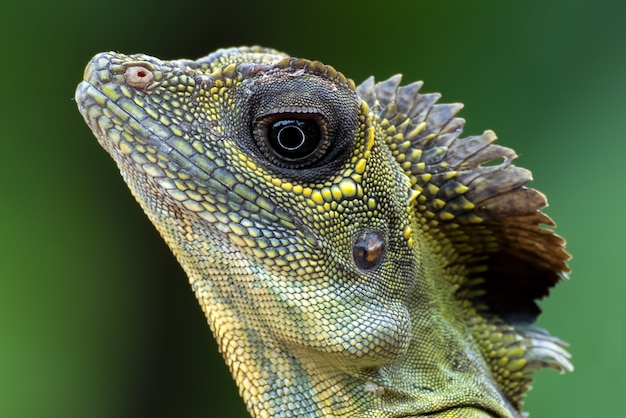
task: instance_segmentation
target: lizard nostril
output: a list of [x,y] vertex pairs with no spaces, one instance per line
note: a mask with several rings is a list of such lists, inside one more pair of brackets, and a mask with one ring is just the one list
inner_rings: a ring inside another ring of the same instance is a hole
[[377,267],[381,262],[383,258],[386,243],[384,238],[380,232],[376,231],[365,231],[355,241],[353,248],[353,255],[355,263],[360,270],[370,270]]
[[147,87],[148,84],[154,80],[154,76],[153,72],[144,67],[140,66],[133,66],[127,68],[124,74],[125,79],[127,84],[131,87],[139,89],[143,89]]

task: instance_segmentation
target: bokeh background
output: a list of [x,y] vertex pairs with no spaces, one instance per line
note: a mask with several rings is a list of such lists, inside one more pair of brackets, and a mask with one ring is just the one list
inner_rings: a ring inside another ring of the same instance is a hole
[[373,73],[379,80],[401,71],[406,81],[425,80],[425,92],[441,91],[446,102],[464,101],[468,135],[494,128],[502,144],[515,148],[521,156],[517,163],[534,171],[534,186],[549,195],[551,214],[573,255],[571,279],[556,288],[545,302],[539,324],[571,343],[576,372],[562,376],[550,371],[539,372],[525,407],[532,417],[626,417],[625,189],[626,112],[626,3],[618,0],[494,1],[289,1],[185,2],[109,0],[105,2],[39,1],[5,3],[0,18],[0,107],[0,417],[246,417],[247,415],[181,269],[132,198],[107,154],[99,147],[77,111],[72,94],[90,57],[100,51],[143,52],[166,59],[199,57],[220,47],[257,43],[330,64],[359,82]]

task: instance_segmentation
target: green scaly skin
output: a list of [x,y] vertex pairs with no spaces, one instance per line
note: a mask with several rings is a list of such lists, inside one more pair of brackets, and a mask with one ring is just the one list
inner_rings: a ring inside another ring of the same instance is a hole
[[[547,205],[543,194],[524,186],[531,178],[529,171],[513,166],[514,151],[494,144],[493,131],[460,139],[464,121],[454,116],[462,105],[435,104],[438,94],[419,94],[420,82],[401,87],[399,75],[377,84],[371,77],[358,87],[331,67],[262,47],[223,49],[198,60],[163,61],[145,55],[99,54],[92,59],[76,92],[78,107],[97,139],[115,161],[134,196],[182,264],[250,413],[256,417],[522,417],[522,400],[533,372],[546,366],[562,371],[572,369],[562,342],[531,325],[539,313],[535,300],[545,296],[567,270],[563,239],[539,224],[554,225],[540,210]],[[276,122],[295,118],[318,130],[303,134],[294,126],[273,135]]]

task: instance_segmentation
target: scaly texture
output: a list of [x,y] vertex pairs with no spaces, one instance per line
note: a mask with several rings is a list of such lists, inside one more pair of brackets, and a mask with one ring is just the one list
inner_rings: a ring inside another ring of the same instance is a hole
[[494,144],[493,132],[460,139],[464,121],[456,116],[462,105],[436,104],[439,94],[419,94],[420,82],[400,87],[400,75],[376,84],[372,77],[358,86],[331,67],[259,47],[222,49],[199,60],[162,61],[145,55],[99,54],[92,59],[76,92],[78,107],[100,143],[113,157],[134,196],[182,264],[250,413],[256,417],[520,417],[531,373],[540,368],[572,369],[562,342],[532,325],[540,311],[536,304],[567,271],[563,240],[541,224],[554,225],[541,210],[547,205],[543,194],[525,187],[531,173],[513,165],[514,151]]

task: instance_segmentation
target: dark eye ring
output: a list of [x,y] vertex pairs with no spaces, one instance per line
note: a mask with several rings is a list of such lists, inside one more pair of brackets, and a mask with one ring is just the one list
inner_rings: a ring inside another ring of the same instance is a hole
[[261,148],[273,162],[278,163],[305,165],[312,163],[320,156],[327,144],[326,139],[327,135],[326,122],[325,118],[319,114],[291,113],[282,113],[264,116],[257,119],[257,125],[256,134]]

